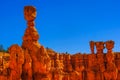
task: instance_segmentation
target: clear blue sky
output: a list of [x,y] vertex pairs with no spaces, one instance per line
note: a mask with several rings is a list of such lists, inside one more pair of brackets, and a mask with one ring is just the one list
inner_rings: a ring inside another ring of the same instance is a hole
[[24,20],[23,11],[24,6],[29,5],[34,5],[37,9],[37,17],[35,21],[36,23],[36,27],[40,35],[40,39],[39,42],[46,47],[52,48],[54,50],[58,52],[64,52],[75,53],[80,52],[85,53],[83,52],[89,53],[90,51],[89,46],[89,42],[90,40],[97,41],[101,41],[114,40],[116,44],[115,45],[114,51],[120,51],[120,0],[0,0],[0,44],[3,44],[5,48],[9,47],[12,44],[16,44],[16,43],[20,45],[22,44],[22,37],[26,28],[26,21]]

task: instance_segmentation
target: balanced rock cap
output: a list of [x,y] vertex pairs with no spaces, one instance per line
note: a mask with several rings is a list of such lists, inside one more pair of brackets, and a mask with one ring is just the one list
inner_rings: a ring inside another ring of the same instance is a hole
[[36,8],[32,6],[25,6],[24,9],[24,18],[28,21],[33,21],[36,17]]

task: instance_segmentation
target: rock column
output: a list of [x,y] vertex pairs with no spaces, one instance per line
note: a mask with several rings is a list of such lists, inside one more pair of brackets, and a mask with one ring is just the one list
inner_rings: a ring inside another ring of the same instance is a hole
[[112,41],[107,41],[106,43],[106,47],[108,51],[107,50],[106,58],[107,60],[106,69],[104,73],[105,79],[108,80],[116,80],[117,79],[117,75],[118,71],[116,66],[115,65],[114,61],[113,63],[114,59],[114,55],[112,51],[112,49],[114,46],[114,42]]

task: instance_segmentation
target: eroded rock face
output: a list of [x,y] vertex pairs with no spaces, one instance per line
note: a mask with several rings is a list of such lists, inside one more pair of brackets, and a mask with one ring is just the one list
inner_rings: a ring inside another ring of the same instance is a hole
[[97,53],[98,54],[102,54],[103,52],[104,46],[104,42],[95,42]]
[[[4,58],[0,57],[0,80],[120,80],[120,53],[115,53],[111,50],[114,48],[114,43],[113,41],[101,42],[96,42],[92,41],[90,42],[90,46],[91,54],[83,54],[79,53],[72,55],[71,55],[67,53],[62,53],[60,54],[49,49],[44,48],[38,41],[39,37],[39,35],[35,27],[35,25],[34,21],[36,17],[36,11],[35,7],[31,6],[25,6],[24,11],[24,17],[27,22],[27,28],[23,37],[23,42],[21,47],[17,45],[12,45],[9,49],[10,59],[8,65],[7,63],[5,67],[3,64],[3,59]],[[105,55],[103,51],[105,47],[107,49],[107,53]],[[96,51],[95,49],[96,46]]]
[[17,45],[13,45],[9,48],[10,58],[10,67],[9,65],[10,71],[10,78],[9,76],[10,80],[21,80],[22,70],[22,66],[24,62],[24,53],[21,47]]
[[24,17],[27,22],[27,29],[25,31],[25,35],[24,33],[23,39],[22,48],[26,49],[26,48],[30,50],[30,49],[34,47],[31,46],[35,46],[34,45],[39,48],[40,48],[40,44],[38,43],[39,35],[35,27],[35,25],[34,21],[36,17],[36,8],[35,8],[32,6],[25,6],[24,9]]
[[94,41],[90,41],[89,45],[90,44],[91,53],[94,54],[94,50],[95,42]]
[[[26,62],[25,66],[27,63],[28,65],[29,66],[28,69],[29,70],[31,71],[26,73],[30,75],[27,77],[31,77],[31,74],[32,74],[33,77],[32,78],[35,80],[41,80],[45,78],[45,79],[47,78],[50,66],[50,59],[47,53],[45,48],[38,43],[39,36],[37,30],[35,29],[34,20],[36,17],[36,9],[34,7],[30,6],[25,6],[24,9],[24,16],[27,21],[27,26],[28,26],[23,37],[23,41],[22,48],[25,50],[29,50],[24,54],[29,55],[28,58],[26,55]],[[28,62],[27,61],[27,60],[30,56],[31,59],[31,62],[29,59]],[[29,65],[28,63],[29,63],[30,63]],[[24,80],[24,77],[23,78]]]
[[106,59],[107,63],[105,72],[104,73],[105,79],[108,80],[116,80],[117,78],[118,70],[114,62],[115,58],[114,60],[114,55],[112,51],[112,49],[114,46],[114,42],[112,41],[107,41],[106,43],[106,47],[108,50],[106,55]]
[[27,49],[24,51],[24,62],[22,70],[22,79],[27,80],[32,80],[32,60],[30,55]]

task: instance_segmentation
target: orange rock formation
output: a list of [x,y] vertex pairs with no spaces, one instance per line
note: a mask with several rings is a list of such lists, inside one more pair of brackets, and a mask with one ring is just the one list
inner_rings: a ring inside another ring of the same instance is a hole
[[[24,11],[24,17],[27,22],[27,28],[23,37],[23,41],[22,46],[18,46],[17,44],[13,45],[9,48],[9,52],[10,56],[9,64],[6,65],[8,66],[3,65],[3,59],[4,58],[0,57],[0,80],[120,80],[120,53],[116,53],[111,50],[114,48],[114,41],[110,40],[111,41],[102,42],[98,42],[90,41],[90,46],[91,54],[83,54],[79,53],[72,55],[64,53],[62,54],[57,53],[51,50],[52,49],[45,48],[41,45],[38,43],[39,35],[35,27],[35,25],[34,21],[36,17],[36,9],[32,6],[25,6]],[[105,53],[102,51],[106,48],[107,49],[107,53]],[[94,52],[95,48],[96,46],[96,53]]]

